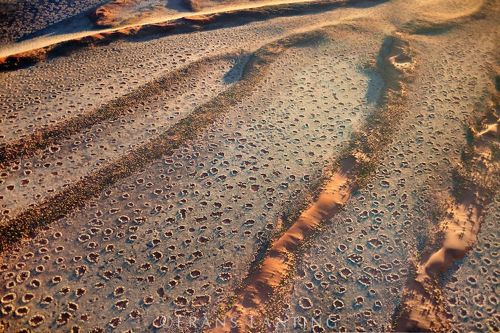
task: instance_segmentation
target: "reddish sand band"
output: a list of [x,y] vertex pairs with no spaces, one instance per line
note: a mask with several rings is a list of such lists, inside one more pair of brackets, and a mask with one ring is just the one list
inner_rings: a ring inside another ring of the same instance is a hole
[[247,286],[238,294],[236,303],[225,316],[231,318],[237,318],[238,328],[231,327],[229,324],[215,328],[208,332],[247,332],[253,328],[254,323],[259,321],[259,316],[263,314],[266,303],[272,299],[274,290],[286,281],[288,275],[293,267],[294,257],[296,253],[304,244],[307,238],[317,230],[320,225],[339,212],[349,199],[354,189],[348,175],[354,170],[354,163],[350,163],[333,174],[321,192],[317,200],[301,213],[296,222],[277,239],[272,245],[258,270],[251,274]]

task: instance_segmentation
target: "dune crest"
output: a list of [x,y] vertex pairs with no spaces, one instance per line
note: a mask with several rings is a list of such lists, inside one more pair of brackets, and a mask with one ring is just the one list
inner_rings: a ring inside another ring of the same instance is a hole
[[[495,129],[500,119],[496,113],[498,109],[497,102],[497,93],[493,92],[493,101],[485,106],[486,112],[479,121],[485,129],[481,131],[477,131],[472,127],[473,138],[462,157],[461,165],[457,167],[454,192],[448,194],[443,198],[445,209],[442,220],[438,222],[437,228],[442,236],[438,240],[437,249],[430,253],[425,261],[417,265],[415,277],[408,281],[404,294],[403,313],[397,321],[396,331],[412,331],[417,330],[439,332],[448,332],[452,327],[446,314],[445,305],[439,284],[440,278],[445,275],[456,262],[464,258],[475,245],[484,219],[484,210],[492,202],[495,190],[500,184],[500,162],[494,159],[490,151],[498,145],[498,134]],[[486,138],[482,136],[487,133],[494,133],[494,137]],[[495,124],[489,124],[493,120]]]
[[269,302],[273,302],[275,307],[277,301],[275,297],[276,290],[284,285],[292,272],[294,266],[295,256],[308,238],[326,221],[337,213],[348,201],[353,189],[348,177],[353,170],[354,165],[346,165],[330,177],[318,197],[278,239],[274,241],[256,272],[251,272],[249,277],[245,280],[246,286],[239,292],[234,305],[224,316],[232,319],[231,324],[224,320],[225,326],[220,326],[208,331],[213,333],[230,332],[236,331],[232,325],[236,324],[238,332],[247,332],[255,330],[264,325],[262,319],[266,317],[266,308]]

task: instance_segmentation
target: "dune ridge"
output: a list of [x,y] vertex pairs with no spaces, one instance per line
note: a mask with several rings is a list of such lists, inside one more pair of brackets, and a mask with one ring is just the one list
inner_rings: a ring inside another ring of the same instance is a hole
[[36,49],[1,57],[0,58],[0,72],[14,70],[31,66],[48,59],[70,53],[78,49],[90,46],[106,45],[116,40],[130,38],[140,38],[156,34],[165,35],[176,33],[180,34],[205,29],[216,29],[222,26],[233,26],[242,25],[252,21],[264,20],[275,17],[282,16],[300,15],[319,10],[327,10],[358,3],[380,3],[387,0],[345,0],[311,1],[307,0],[273,4],[264,3],[246,8],[237,9],[230,7],[225,10],[206,11],[188,15],[181,15],[177,18],[156,23],[148,23],[108,29],[82,37],[63,41]]
[[[295,265],[296,257],[319,228],[338,213],[348,202],[353,192],[367,181],[372,174],[385,142],[390,139],[390,132],[395,129],[398,118],[404,114],[403,107],[405,92],[405,81],[409,81],[414,61],[408,42],[401,33],[396,33],[386,38],[381,48],[376,64],[376,69],[384,79],[384,87],[379,103],[379,109],[370,116],[361,130],[353,135],[349,147],[334,163],[335,167],[330,173],[315,200],[303,210],[289,228],[274,240],[255,270],[250,272],[235,293],[235,300],[231,299],[232,307],[220,317],[233,319],[230,324],[224,319],[224,325],[206,331],[215,333],[228,332],[245,332],[262,330],[267,326],[262,318],[274,318],[282,307],[283,297],[286,297],[286,285],[290,283]],[[317,31],[335,31],[335,26],[330,26]],[[236,327],[232,326],[236,317]]]
[[[37,229],[65,216],[84,204],[88,200],[119,180],[129,176],[144,166],[165,155],[184,144],[193,140],[227,110],[234,106],[251,93],[253,89],[265,75],[267,69],[277,56],[288,48],[299,44],[305,40],[292,36],[283,40],[264,46],[252,54],[245,65],[241,79],[234,85],[207,103],[199,106],[188,116],[181,120],[165,132],[129,153],[121,157],[116,161],[97,170],[93,174],[78,182],[36,205],[22,212],[12,219],[0,226],[0,252],[20,241],[22,238],[34,233]],[[303,34],[309,38],[322,38],[315,32]]]
[[237,58],[238,54],[224,54],[226,55],[212,57],[194,62],[178,70],[166,74],[158,79],[148,83],[128,94],[119,97],[99,108],[95,110],[91,110],[68,120],[54,124],[46,128],[35,129],[33,133],[27,137],[23,137],[16,141],[7,143],[0,146],[0,165],[3,169],[11,162],[20,158],[31,156],[37,152],[64,138],[84,130],[101,121],[108,119],[115,119],[127,113],[127,109],[131,106],[157,94],[161,91],[172,91],[178,96],[186,91],[181,88],[187,82],[198,74],[202,73],[207,66],[224,58]]
[[[470,122],[469,129],[471,134],[468,146],[464,148],[461,164],[455,168],[454,187],[453,192],[442,194],[443,207],[442,220],[438,221],[437,228],[442,237],[438,237],[438,241],[435,245],[436,249],[430,252],[422,262],[417,264],[415,276],[409,280],[403,294],[403,303],[402,310],[396,321],[395,327],[397,331],[420,331],[449,332],[452,327],[447,315],[439,281],[451,268],[457,261],[465,257],[475,244],[484,218],[485,209],[493,200],[495,190],[500,184],[500,163],[493,158],[492,150],[498,149],[499,134],[496,127],[500,121],[498,114],[498,92],[490,92],[494,97],[484,105],[485,110],[474,116],[478,119]],[[474,128],[475,124],[480,125],[479,129]]]

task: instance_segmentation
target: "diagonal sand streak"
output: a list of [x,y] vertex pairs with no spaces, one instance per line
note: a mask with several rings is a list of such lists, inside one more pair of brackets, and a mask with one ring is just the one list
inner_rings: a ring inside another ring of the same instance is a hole
[[269,67],[277,57],[289,48],[319,39],[324,38],[323,32],[319,31],[310,32],[291,36],[264,46],[253,53],[244,67],[241,80],[208,102],[199,106],[190,114],[156,137],[115,161],[103,167],[79,181],[64,189],[33,207],[28,208],[0,227],[0,251],[23,238],[32,234],[39,228],[63,217],[80,207],[88,200],[113,184],[131,175],[155,160],[172,153],[182,145],[193,141],[209,126],[251,94],[258,83],[265,78]]
[[[460,161],[466,171],[456,176],[454,192],[444,194],[447,208],[444,212],[444,217],[439,221],[438,228],[442,236],[434,246],[438,248],[429,253],[423,261],[417,264],[415,277],[409,279],[403,293],[402,311],[395,317],[395,330],[400,331],[420,331],[449,332],[452,328],[447,316],[442,294],[440,279],[459,260],[465,257],[475,244],[484,218],[485,209],[493,200],[495,192],[500,185],[500,161],[490,153],[499,142],[497,132],[490,132],[500,120],[494,113],[491,118],[496,118],[493,124],[485,123],[485,129],[475,133],[471,147],[473,157]],[[497,103],[493,108],[499,108]]]
[[[225,59],[236,59],[242,54],[233,53],[213,56],[200,59],[178,69],[168,72],[156,79],[148,82],[129,93],[118,97],[110,101],[98,108],[81,113],[74,117],[69,119],[60,121],[47,127],[35,129],[32,134],[26,136],[0,145],[0,169],[4,169],[12,162],[20,158],[32,156],[37,151],[42,150],[53,144],[58,142],[63,139],[89,128],[103,121],[116,119],[124,116],[129,108],[161,93],[171,93],[175,96],[180,96],[188,91],[187,83],[201,73],[206,70],[207,67]],[[169,97],[170,101],[176,97]]]
[[271,247],[258,270],[247,279],[248,285],[239,293],[236,303],[225,316],[232,319],[231,325],[234,325],[234,319],[237,319],[237,327],[231,327],[227,325],[216,327],[209,332],[217,333],[233,331],[246,332],[255,329],[254,322],[259,321],[262,309],[273,297],[273,290],[279,287],[284,281],[294,266],[294,257],[296,253],[303,245],[304,241],[314,233],[322,223],[334,216],[349,200],[354,188],[350,174],[354,171],[355,161],[351,159],[347,159],[343,166],[330,177],[316,201],[303,211],[293,225],[273,243]]
[[366,123],[361,133],[354,135],[349,148],[338,158],[335,170],[325,184],[316,201],[303,211],[294,223],[275,241],[267,252],[260,266],[254,271],[249,272],[242,288],[236,291],[236,301],[224,315],[223,319],[206,332],[212,333],[261,331],[270,323],[266,322],[270,305],[276,302],[281,288],[289,283],[289,276],[295,266],[295,257],[324,222],[337,214],[348,201],[352,194],[372,173],[381,153],[390,137],[390,133],[395,130],[398,120],[405,112],[401,108],[405,94],[404,81],[413,70],[414,64],[408,43],[400,33],[392,36],[387,36],[382,45],[377,62],[377,70],[384,80],[384,91],[381,96],[379,109],[367,118]]
[[[89,27],[85,30],[71,33],[61,34],[54,34],[38,37],[2,47],[0,47],[0,59],[15,55],[42,49],[66,42],[72,41],[76,41],[94,36],[104,36],[123,31],[134,31],[154,26],[172,26],[185,20],[192,19],[196,21],[199,18],[204,16],[208,17],[212,16],[228,14],[237,14],[248,11],[264,11],[268,10],[279,11],[280,7],[287,6],[293,7],[302,5],[321,6],[336,5],[347,4],[351,2],[361,2],[365,1],[370,2],[370,0],[278,0],[276,1],[266,1],[255,3],[251,3],[213,8],[193,13],[178,13],[180,14],[151,17],[137,23],[102,29],[93,29]],[[324,22],[323,25],[332,24]]]

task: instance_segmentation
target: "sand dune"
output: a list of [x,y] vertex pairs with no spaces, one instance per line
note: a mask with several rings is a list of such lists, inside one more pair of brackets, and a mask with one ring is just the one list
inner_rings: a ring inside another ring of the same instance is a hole
[[[183,26],[186,22],[183,20],[192,18],[197,21],[204,16],[208,16],[209,22],[221,15],[225,20],[238,17],[245,19],[246,16],[254,14],[258,19],[262,19],[261,16],[274,16],[295,14],[299,14],[309,7],[313,9],[330,5],[340,5],[351,2],[356,3],[360,0],[353,0],[349,1],[343,0],[320,1],[302,0],[282,0],[277,1],[265,1],[249,4],[243,3],[203,10],[195,13],[179,13],[173,14],[169,13],[164,15],[141,16],[139,22],[128,24],[124,22],[117,23],[117,27],[111,28],[105,28],[96,30],[83,24],[83,29],[73,32],[64,34],[54,33],[50,33],[44,36],[0,48],[0,64],[11,61],[20,61],[17,59],[29,58],[31,54],[35,52],[39,53],[43,50],[43,54],[62,44],[82,41],[100,39],[104,36],[126,36],[132,33],[144,31],[148,34],[157,32],[165,27],[170,28],[178,25]],[[273,6],[284,7],[279,9],[277,13],[272,10]]]
[[2,26],[0,77],[0,332],[144,332],[284,332],[377,331],[498,332],[497,268],[500,172],[498,39],[500,5],[494,0],[286,1],[157,1],[113,0],[108,2],[8,3],[1,14],[15,16]]

